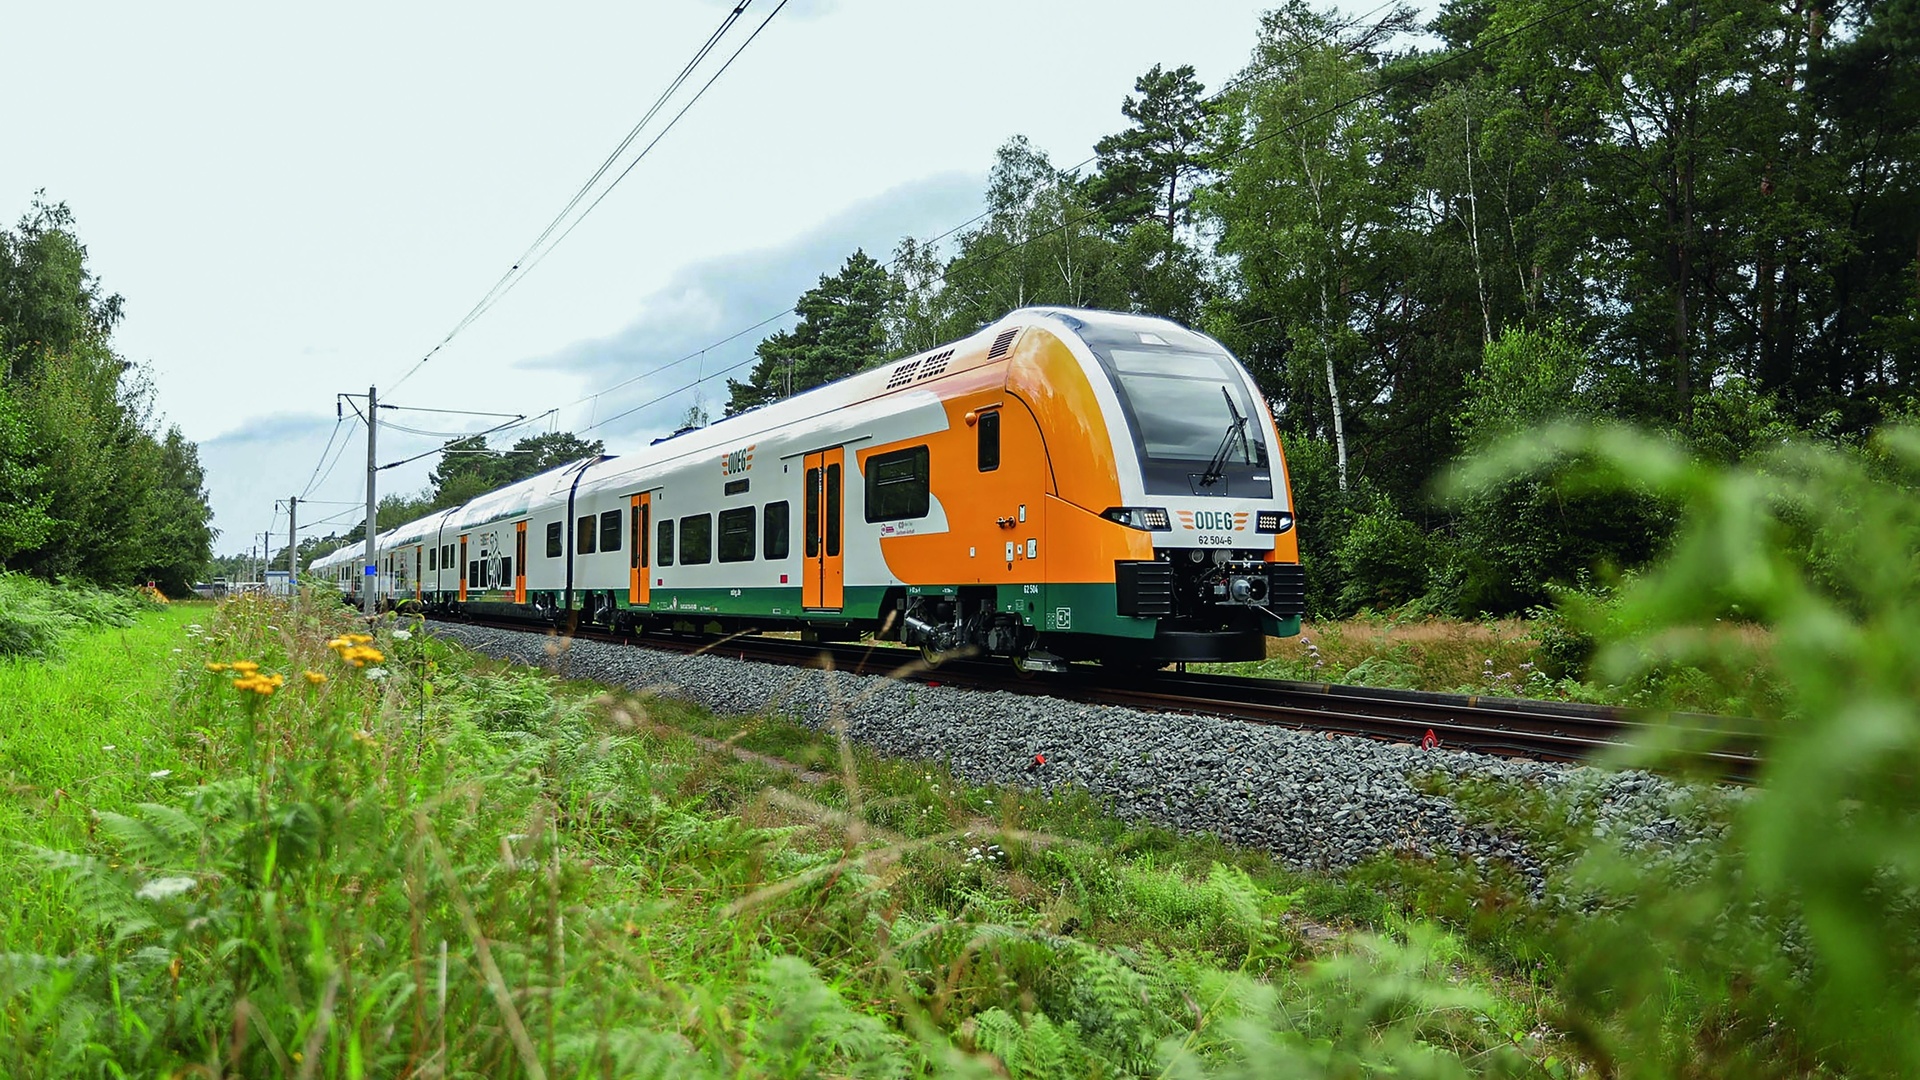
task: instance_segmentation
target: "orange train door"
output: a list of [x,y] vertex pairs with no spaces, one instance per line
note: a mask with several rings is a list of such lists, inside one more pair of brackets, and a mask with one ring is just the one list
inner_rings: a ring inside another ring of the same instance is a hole
[[805,455],[804,537],[803,560],[803,608],[819,610],[840,610],[844,601],[843,527],[844,448],[837,448]]
[[463,534],[459,538],[459,576],[458,600],[463,603],[467,601],[468,595],[468,586],[470,575],[467,565],[468,536]]
[[416,545],[414,553],[414,568],[413,573],[415,598],[416,602],[421,599],[423,591],[423,571],[424,549],[423,545]]
[[648,547],[651,529],[650,514],[650,492],[631,496],[630,517],[630,578],[629,601],[631,605],[646,605],[650,603],[650,552]]
[[527,532],[527,521],[521,521],[516,524],[516,540],[514,570],[514,603],[524,604],[526,600]]

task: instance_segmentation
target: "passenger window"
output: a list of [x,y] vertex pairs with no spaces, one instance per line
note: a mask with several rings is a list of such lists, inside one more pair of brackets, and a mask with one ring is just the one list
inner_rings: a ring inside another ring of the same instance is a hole
[[499,585],[503,588],[510,587],[514,577],[513,571],[514,560],[510,557],[505,557],[501,560],[500,579]]
[[977,419],[977,434],[978,444],[977,459],[979,472],[996,471],[1000,463],[1000,412],[995,410],[980,414]]
[[437,560],[438,548],[427,550],[427,571],[432,572],[437,569]]
[[600,514],[599,541],[599,549],[603,552],[615,552],[621,550],[621,513],[617,510],[609,510]]
[[596,553],[596,518],[592,514],[577,519],[576,526],[576,554],[583,555]]
[[561,557],[563,553],[563,523],[559,521],[547,523],[545,537],[546,557],[551,558]]
[[722,562],[743,562],[753,560],[755,552],[755,508],[750,506],[722,510],[718,515],[718,559]]
[[683,517],[679,520],[680,543],[680,557],[682,565],[707,564],[712,559],[712,515],[702,514]]
[[809,558],[817,557],[820,552],[821,506],[821,469],[809,468],[806,472],[804,519],[804,555]]
[[658,523],[656,546],[657,565],[664,567],[673,565],[675,552],[674,531],[672,519],[664,519]]
[[841,467],[839,463],[828,464],[826,471],[825,512],[826,516],[825,529],[826,556],[839,556],[841,549],[842,498]]
[[928,515],[930,503],[929,451],[925,445],[871,457],[867,460],[865,518],[869,523],[919,518]]
[[763,530],[763,542],[764,557],[769,560],[785,559],[789,553],[789,504],[785,501],[767,504],[764,509]]

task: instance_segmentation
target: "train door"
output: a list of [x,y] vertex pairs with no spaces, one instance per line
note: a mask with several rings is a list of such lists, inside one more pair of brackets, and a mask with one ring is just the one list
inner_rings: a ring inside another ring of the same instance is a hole
[[467,602],[469,583],[474,575],[467,562],[468,550],[468,536],[464,534],[459,537],[459,562],[460,574],[458,592],[458,600],[463,603]]
[[649,605],[651,584],[649,543],[651,535],[650,506],[650,492],[632,495],[630,510],[630,580],[629,601],[632,606]]
[[805,455],[804,535],[803,560],[803,608],[838,611],[844,604],[843,525],[844,448],[835,448]]
[[422,599],[423,589],[423,569],[424,545],[414,545],[413,560],[414,597],[416,601]]
[[513,575],[514,602],[521,604],[526,603],[527,532],[528,522],[523,520],[516,524],[515,557]]

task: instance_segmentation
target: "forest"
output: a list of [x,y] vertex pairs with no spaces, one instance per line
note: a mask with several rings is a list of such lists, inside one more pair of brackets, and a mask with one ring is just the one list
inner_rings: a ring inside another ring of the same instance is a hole
[[174,426],[162,428],[153,408],[153,389],[143,370],[114,352],[110,338],[125,308],[121,296],[105,292],[90,270],[69,208],[38,198],[14,229],[0,229],[0,569],[121,588],[151,582],[168,595],[183,595],[209,562],[214,534],[197,447]]
[[1191,66],[1154,67],[1122,102],[1124,123],[1080,166],[1062,168],[1021,136],[1006,141],[991,168],[984,215],[942,245],[906,238],[884,263],[859,250],[798,300],[799,324],[762,340],[751,374],[729,384],[729,413],[967,334],[1018,306],[1058,304],[1161,314],[1216,336],[1245,362],[1267,394],[1283,433],[1315,616],[1386,610],[1455,615],[1519,612],[1644,564],[1670,540],[1675,507],[1651,494],[1589,496],[1525,475],[1438,494],[1451,462],[1554,419],[1632,423],[1723,465],[1796,437],[1855,448],[1875,426],[1913,415],[1920,336],[1920,3],[1625,2],[1597,9],[1524,0],[1465,0],[1423,26],[1405,6],[1353,20],[1294,2],[1263,15],[1247,67],[1217,89],[1200,85]]

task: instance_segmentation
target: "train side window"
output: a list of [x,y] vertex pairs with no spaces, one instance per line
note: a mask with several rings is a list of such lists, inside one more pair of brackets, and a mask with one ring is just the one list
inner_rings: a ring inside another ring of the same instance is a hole
[[827,465],[825,499],[826,506],[825,539],[826,556],[836,556],[841,553],[842,497],[842,467],[838,462]]
[[1000,463],[1000,412],[996,410],[979,414],[977,421],[977,435],[978,445],[977,454],[978,470],[984,472],[997,470]]
[[581,555],[592,554],[596,552],[596,517],[590,514],[577,519],[576,526],[576,553]]
[[481,587],[483,583],[483,563],[476,560],[468,562],[468,585],[470,589],[476,589]]
[[820,553],[821,531],[821,469],[810,468],[806,470],[804,520],[804,555],[809,558],[817,557]]
[[764,509],[763,528],[763,555],[768,560],[786,559],[789,553],[789,502],[783,501],[766,504]]
[[664,567],[674,565],[675,548],[674,525],[671,519],[663,518],[658,524],[655,553],[657,557],[656,565]]
[[684,516],[679,520],[680,543],[680,557],[682,565],[706,564],[712,560],[712,518],[710,514]]
[[427,564],[426,568],[429,573],[437,570],[437,560],[438,550],[437,547],[427,551]]
[[631,535],[629,543],[630,568],[637,569],[643,565],[643,556],[645,548],[646,525],[643,520],[641,507],[633,504],[630,508],[630,525]]
[[545,533],[545,553],[547,558],[554,558],[561,557],[563,553],[563,523],[559,521],[547,523]]
[[511,587],[513,580],[513,569],[514,561],[512,557],[503,557],[501,563],[499,587],[504,588]]
[[599,549],[603,552],[618,552],[621,548],[621,514],[617,509],[603,512],[600,516],[599,535]]
[[756,545],[756,507],[746,506],[720,511],[717,518],[718,538],[718,559],[722,562],[743,562],[754,560]]
[[867,460],[865,518],[870,523],[920,518],[928,514],[930,506],[929,450],[925,445],[873,456]]

